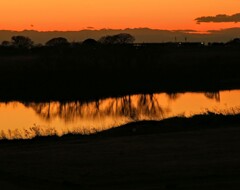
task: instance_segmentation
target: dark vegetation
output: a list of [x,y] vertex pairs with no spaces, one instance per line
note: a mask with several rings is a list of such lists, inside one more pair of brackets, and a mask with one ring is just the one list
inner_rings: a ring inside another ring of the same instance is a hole
[[214,113],[210,112],[206,112],[208,113],[195,115],[189,118],[184,116],[180,116],[169,118],[159,121],[154,120],[138,121],[129,123],[118,127],[114,127],[110,129],[90,134],[81,134],[77,133],[71,134],[71,133],[64,135],[60,137],[56,135],[42,136],[37,136],[31,139],[16,139],[10,140],[6,139],[2,139],[0,143],[20,143],[27,144],[30,142],[32,143],[42,141],[54,141],[52,142],[58,141],[60,142],[72,140],[83,141],[88,140],[99,139],[103,138],[104,139],[108,138],[117,137],[131,136],[160,134],[169,133],[173,133],[197,131],[203,131],[209,129],[219,129],[224,128],[226,129],[231,128],[240,127],[240,113],[234,114],[226,114],[228,115]]
[[239,137],[240,133],[239,123],[240,119],[240,115],[219,115],[210,113],[206,115],[198,115],[188,119],[188,118],[177,117],[157,122],[156,121],[131,123],[124,126],[99,133],[91,136],[67,135],[61,138],[55,137],[40,137],[30,140],[1,141],[0,148],[0,184],[2,189],[76,189],[132,189],[188,190],[213,189],[238,189],[240,185],[240,162],[239,164],[240,155],[239,151],[240,141]]
[[50,100],[91,100],[109,96],[117,96],[138,93],[150,93],[164,91],[172,92],[187,91],[217,91],[223,89],[229,89],[240,88],[240,46],[239,40],[235,39],[227,43],[214,43],[206,45],[199,43],[171,43],[149,44],[134,44],[134,37],[128,34],[118,34],[118,35],[102,37],[99,41],[92,39],[88,39],[83,42],[68,42],[67,39],[59,37],[50,40],[44,45],[39,44],[33,45],[33,42],[28,37],[17,36],[13,37],[11,42],[3,41],[0,50],[0,78],[1,100],[33,100],[37,101]]
[[[240,185],[240,155],[239,151],[240,141],[239,114],[227,115],[209,113],[205,115],[198,115],[191,118],[178,117],[159,121],[143,121],[129,124],[88,136],[72,134],[66,135],[60,138],[56,136],[43,137],[39,136],[30,140],[2,140],[0,144],[0,183],[1,189],[129,189],[196,189],[237,189]],[[233,40],[226,44],[176,43],[148,44],[133,44],[134,38],[117,40],[115,36],[101,38],[101,40],[88,39],[83,42],[69,42],[61,37],[50,40],[44,46],[40,44],[34,45],[29,38],[14,37],[11,42],[4,41],[0,49],[0,99],[5,101],[12,100],[28,101],[71,100],[91,100],[109,96],[117,96],[138,93],[150,93],[164,91],[171,93],[182,91],[217,91],[223,89],[229,89],[240,88],[240,52],[239,40]],[[208,93],[207,97],[214,98],[213,93]]]

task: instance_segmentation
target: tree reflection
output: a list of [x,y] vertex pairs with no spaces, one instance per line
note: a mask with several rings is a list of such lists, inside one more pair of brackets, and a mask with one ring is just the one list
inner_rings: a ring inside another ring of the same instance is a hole
[[141,95],[125,96],[118,98],[111,98],[102,100],[98,100],[94,102],[81,102],[77,101],[73,102],[58,102],[36,103],[24,103],[25,106],[31,108],[42,118],[46,120],[52,120],[50,119],[60,118],[67,122],[72,121],[77,118],[95,119],[106,116],[107,117],[127,117],[133,120],[143,119],[146,118],[151,119],[157,118],[162,119],[168,110],[161,107],[159,102],[159,98],[154,94]]
[[171,100],[177,100],[179,98],[181,94],[179,93],[167,93],[168,98]]
[[206,98],[217,100],[215,101],[220,102],[220,92],[207,92],[203,94],[206,96],[204,97],[208,97]]

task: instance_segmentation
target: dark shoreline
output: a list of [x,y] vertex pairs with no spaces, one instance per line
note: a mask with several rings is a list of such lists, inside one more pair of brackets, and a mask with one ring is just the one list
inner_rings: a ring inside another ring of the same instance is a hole
[[53,142],[57,141],[61,142],[62,141],[74,140],[81,141],[81,140],[86,141],[90,141],[96,139],[100,139],[120,137],[129,136],[148,135],[155,134],[168,133],[172,133],[203,130],[212,129],[224,128],[228,128],[228,126],[235,127],[240,127],[240,113],[232,114],[219,114],[208,112],[209,113],[195,115],[189,118],[185,117],[175,117],[164,119],[159,121],[151,120],[132,122],[128,123],[124,125],[103,131],[88,135],[80,134],[67,134],[60,137],[56,135],[50,136],[37,136],[32,139],[16,139],[10,140],[4,139],[0,141],[2,143],[31,143],[45,141]]
[[[210,113],[194,116],[190,118],[178,117],[157,121],[140,121],[90,135],[69,134],[62,137],[55,136],[39,137],[29,140],[0,140],[0,188],[5,189],[21,190],[40,189],[112,189],[120,190],[125,189],[158,189],[167,190],[180,189],[184,190],[217,189],[239,189],[240,185],[240,114],[228,115]],[[191,91],[200,92],[198,91],[216,92],[223,90],[240,89],[240,48],[223,46],[219,47],[193,46],[177,46],[173,44],[165,46],[157,44],[150,44],[142,46],[125,45],[105,46],[81,46],[73,48],[39,48],[28,50],[10,49],[5,52],[0,51],[0,100],[6,102],[15,100],[20,101],[46,102],[51,101],[92,101],[102,98],[143,93],[148,94],[163,92],[171,93]]]
[[202,189],[238,189],[240,184],[240,153],[239,149],[240,143],[240,115],[234,115],[223,116],[223,115],[208,114],[195,116],[191,118],[173,118],[158,122],[154,121],[144,121],[130,124],[94,135],[84,137],[76,135],[69,135],[61,138],[55,137],[42,137],[31,140],[0,141],[0,184],[3,189],[61,189],[118,189],[163,189],[199,190]]
[[189,44],[184,46],[180,46],[174,44],[143,44],[140,46],[135,46],[130,44],[122,45],[103,45],[68,47],[56,48],[44,47],[34,48],[30,50],[12,49],[8,49],[0,51],[0,68],[1,72],[0,77],[0,99],[3,101],[20,100],[25,101],[41,101],[60,100],[58,101],[78,100],[89,101],[107,97],[113,97],[138,93],[175,92],[198,91],[204,91],[215,92],[221,90],[236,89],[240,89],[240,76],[239,72],[240,68],[240,50],[239,46],[234,47],[224,46],[204,46],[197,44]]

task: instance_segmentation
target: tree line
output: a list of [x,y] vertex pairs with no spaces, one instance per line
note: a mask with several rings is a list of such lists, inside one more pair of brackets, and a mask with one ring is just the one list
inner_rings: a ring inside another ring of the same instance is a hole
[[[33,40],[26,36],[22,36],[20,35],[16,36],[12,36],[11,41],[3,41],[0,45],[0,47],[4,47],[9,48],[7,47],[22,49],[28,49],[45,46],[46,47],[56,47],[60,48],[69,47],[75,47],[79,45],[83,45],[92,46],[100,44],[105,45],[114,45],[133,44],[135,41],[135,37],[130,34],[126,33],[119,33],[121,34],[103,36],[99,39],[97,40],[90,38],[83,40],[85,41],[79,42],[69,42],[66,38],[62,37],[56,37],[49,40],[44,44],[35,44]],[[214,47],[228,46],[233,47],[240,47],[240,38],[235,38],[225,43],[223,43],[215,42],[206,44],[199,42],[179,42],[157,43],[150,43],[150,45],[162,44],[168,47],[186,47],[184,46],[193,47],[201,47],[205,46]],[[149,43],[147,43],[143,43],[140,45],[145,45]]]
[[[72,43],[73,45],[80,44],[90,45],[103,44],[130,44],[134,43],[135,39],[131,34],[125,33],[119,33],[121,34],[103,36],[98,40],[97,40],[90,38],[87,39],[82,42],[69,42],[66,38],[62,37],[59,37],[53,38],[49,40],[45,43],[45,46],[52,47],[66,47],[71,45]],[[26,36],[22,36],[18,35],[20,36],[13,36],[11,39],[11,41],[3,41],[1,44],[2,47],[9,47],[24,48],[29,49],[33,47],[44,46],[41,44],[34,44],[33,40]]]

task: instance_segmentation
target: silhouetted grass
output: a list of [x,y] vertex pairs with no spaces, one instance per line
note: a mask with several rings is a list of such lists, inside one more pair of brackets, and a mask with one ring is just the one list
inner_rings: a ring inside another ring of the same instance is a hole
[[239,125],[240,115],[222,115],[209,113],[207,114],[194,116],[190,118],[177,117],[161,121],[145,121],[133,123],[93,135],[87,136],[69,134],[60,138],[55,136],[49,137],[40,137],[30,140],[17,140],[9,141],[5,140],[0,142],[0,182],[2,189],[109,189],[183,189],[187,190],[198,189],[238,189],[240,175],[239,166],[239,161],[240,157],[239,150],[240,141],[239,137],[240,131]]
[[129,123],[123,126],[115,128],[105,131],[99,133],[100,135],[113,136],[136,135],[143,135],[150,134],[178,132],[182,132],[198,130],[215,129],[225,127],[240,127],[240,114],[228,114],[230,115],[217,114],[210,112],[203,114],[195,115],[189,118],[185,117],[176,117],[165,119],[161,121],[141,121],[137,122]]
[[129,123],[122,126],[112,128],[105,131],[96,131],[96,133],[89,134],[89,133],[84,134],[74,133],[69,133],[64,135],[60,137],[55,134],[53,130],[49,135],[45,134],[44,136],[41,136],[41,129],[35,128],[35,134],[32,139],[16,139],[10,140],[2,138],[1,143],[9,143],[7,142],[13,143],[17,142],[19,143],[48,142],[52,142],[77,140],[82,141],[94,139],[98,138],[115,137],[131,136],[142,135],[146,135],[162,133],[172,133],[203,130],[212,129],[226,128],[233,127],[240,127],[240,114],[228,114],[228,115],[212,113],[213,112],[208,112],[204,114],[195,115],[189,118],[183,116],[170,118],[159,121],[141,121]]

